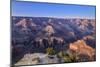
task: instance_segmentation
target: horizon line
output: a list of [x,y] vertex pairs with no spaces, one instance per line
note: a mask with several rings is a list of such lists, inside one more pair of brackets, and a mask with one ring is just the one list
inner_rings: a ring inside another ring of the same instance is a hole
[[27,16],[17,15],[13,15],[11,16],[22,17],[41,17],[54,18],[58,18],[67,19],[65,18],[72,19],[77,19],[75,18],[80,19],[95,19],[97,18],[93,18],[81,17],[66,17],[68,16],[64,17],[58,17],[54,16],[56,17],[52,16]]

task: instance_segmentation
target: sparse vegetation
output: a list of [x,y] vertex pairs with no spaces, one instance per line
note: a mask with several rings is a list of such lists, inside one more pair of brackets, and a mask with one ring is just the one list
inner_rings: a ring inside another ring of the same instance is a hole
[[54,49],[52,48],[47,48],[46,51],[47,54],[50,55],[55,55],[56,53]]
[[58,53],[57,56],[66,63],[75,62],[76,60],[76,56],[73,54],[69,54],[62,51]]

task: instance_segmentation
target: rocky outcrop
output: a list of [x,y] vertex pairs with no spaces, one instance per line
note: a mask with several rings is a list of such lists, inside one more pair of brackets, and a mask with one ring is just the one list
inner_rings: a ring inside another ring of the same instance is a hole
[[[73,43],[70,43],[69,48],[69,50],[74,52],[74,54],[75,52],[77,56],[79,60],[79,61],[83,61],[83,59],[88,60],[88,61],[91,60],[96,60],[94,59],[95,53],[95,49],[94,49],[86,44],[84,40],[79,40]],[[82,56],[83,56],[83,57],[82,58]]]
[[64,39],[60,37],[54,37],[46,38],[48,37],[41,38],[37,37],[34,41],[33,43],[35,43],[34,46],[39,47],[44,47],[49,46],[47,47],[51,46],[64,45]]
[[54,34],[54,30],[52,26],[51,25],[47,25],[44,30],[49,37],[51,34]]

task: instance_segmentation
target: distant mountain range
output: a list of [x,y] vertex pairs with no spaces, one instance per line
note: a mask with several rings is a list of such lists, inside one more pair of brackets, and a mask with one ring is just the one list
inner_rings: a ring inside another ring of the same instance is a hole
[[[19,40],[19,38],[23,40],[20,40],[21,41],[26,40],[22,38],[29,38],[36,39],[38,37],[43,37],[41,38],[46,37],[47,34],[44,29],[49,26],[51,26],[53,30],[53,36],[56,37],[60,37],[64,39],[66,41],[64,42],[70,43],[80,39],[82,39],[87,36],[90,35],[88,36],[94,37],[95,40],[94,34],[95,36],[95,25],[96,27],[95,22],[96,24],[95,19],[78,19],[80,18],[72,19],[66,19],[68,18],[64,19],[66,18],[62,19],[64,18],[59,19],[61,18],[57,18],[41,17],[22,17],[12,16],[12,38],[16,40],[17,39]],[[93,46],[94,44],[90,46],[94,47],[96,46]]]

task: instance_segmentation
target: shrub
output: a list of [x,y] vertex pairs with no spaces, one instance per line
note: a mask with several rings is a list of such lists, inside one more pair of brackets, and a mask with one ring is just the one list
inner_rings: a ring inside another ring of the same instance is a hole
[[76,60],[76,55],[72,54],[69,54],[63,51],[62,51],[58,53],[57,56],[66,63],[69,63],[77,61]]
[[72,62],[71,58],[68,56],[64,56],[63,59],[65,63],[68,63]]
[[61,51],[56,55],[60,58],[61,58],[65,56],[64,52],[62,51]]
[[50,55],[55,55],[56,53],[54,49],[52,48],[47,48],[46,51],[47,54]]

